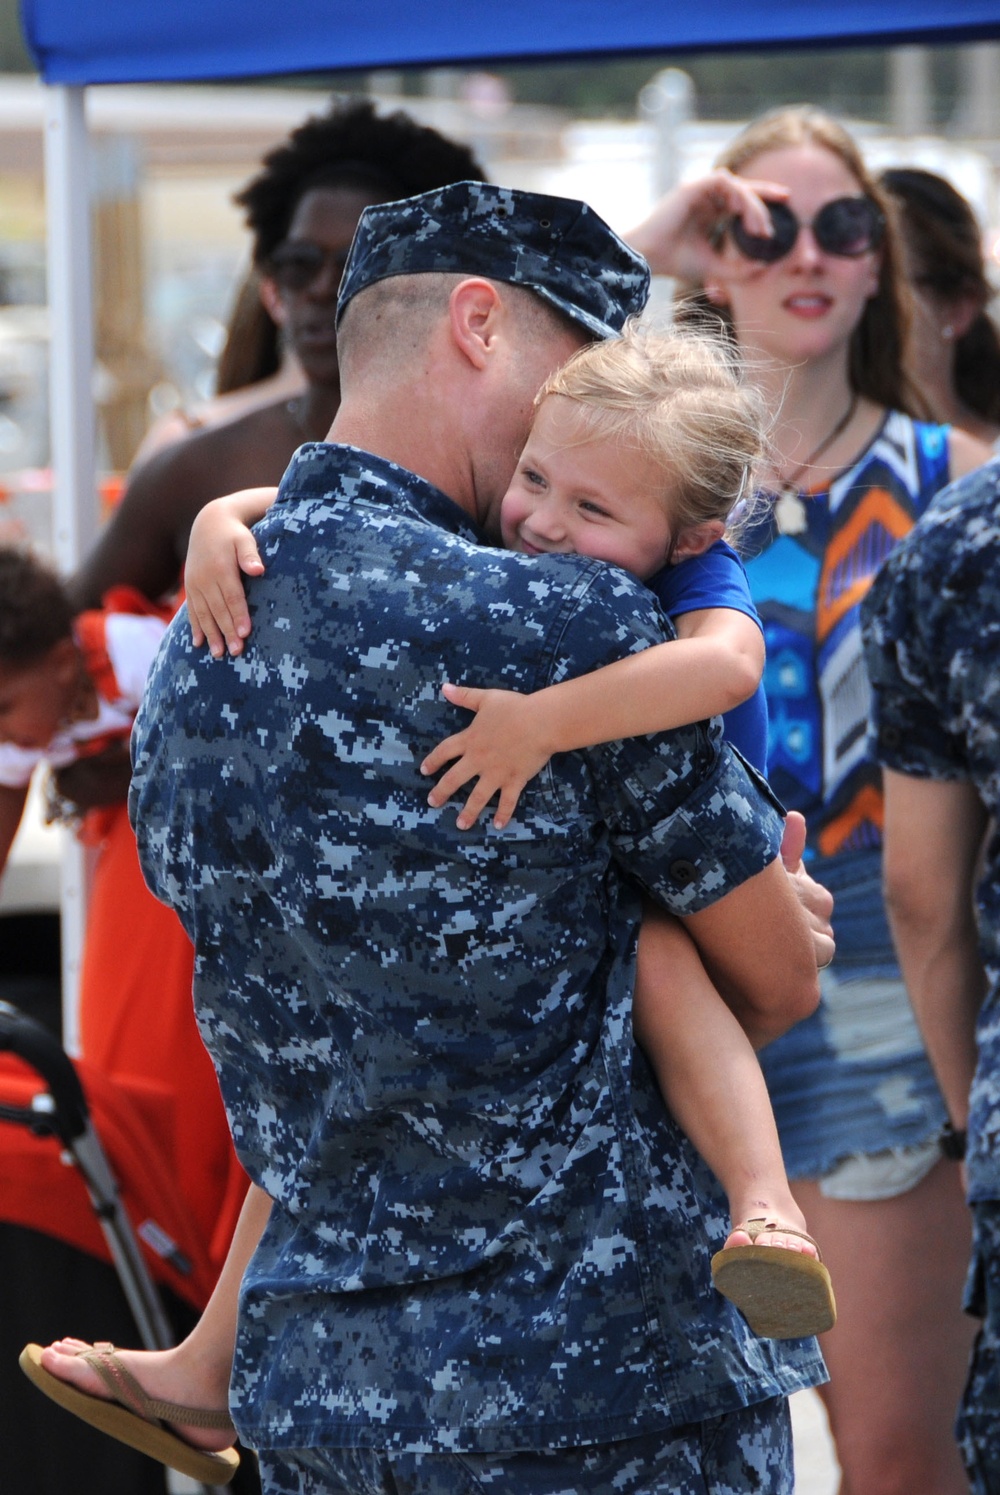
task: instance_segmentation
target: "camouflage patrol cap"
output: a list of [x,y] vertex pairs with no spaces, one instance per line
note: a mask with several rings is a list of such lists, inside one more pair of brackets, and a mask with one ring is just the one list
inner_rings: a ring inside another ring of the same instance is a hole
[[581,202],[470,181],[452,184],[414,197],[367,207],[360,218],[341,284],[337,319],[353,296],[371,284],[393,276],[433,272],[480,276],[529,288],[599,339],[618,335],[628,317],[642,311],[649,291],[649,270],[644,259],[624,243],[593,210]]

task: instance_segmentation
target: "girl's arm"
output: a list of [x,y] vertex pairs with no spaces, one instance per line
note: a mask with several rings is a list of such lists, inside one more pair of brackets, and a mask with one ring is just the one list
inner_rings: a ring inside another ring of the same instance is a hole
[[264,516],[277,496],[277,488],[253,488],[215,499],[201,508],[192,525],[184,575],[185,592],[194,646],[207,643],[213,657],[222,657],[227,647],[230,655],[239,655],[252,628],[240,573],[250,576],[262,575],[264,568],[250,527]]
[[677,621],[678,640],[655,646],[593,672],[529,694],[446,685],[443,692],[449,701],[477,713],[468,727],[440,743],[421,765],[421,773],[430,774],[451,763],[427,799],[434,808],[442,805],[471,778],[478,779],[458,817],[458,827],[467,830],[498,791],[501,797],[493,822],[498,830],[509,822],[522,790],[554,753],[579,749],[617,739],[666,731],[726,712],[746,700],[759,685],[764,663],[764,644],[759,626],[745,614],[724,607],[683,614]]

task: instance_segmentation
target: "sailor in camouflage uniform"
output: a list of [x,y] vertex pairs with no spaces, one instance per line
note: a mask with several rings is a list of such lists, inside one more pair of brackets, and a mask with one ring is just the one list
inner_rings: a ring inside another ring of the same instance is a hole
[[328,443],[301,447],[257,536],[267,571],[247,588],[254,632],[242,656],[219,661],[192,647],[183,614],[167,635],[135,733],[132,808],[146,878],[179,914],[197,949],[195,996],[201,1029],[215,1060],[240,1157],[271,1212],[242,1286],[230,1402],[241,1437],[258,1449],[269,1495],[331,1491],[675,1492],[791,1491],[787,1393],[825,1378],[815,1342],[761,1342],[710,1284],[709,1258],[728,1232],[718,1188],[669,1117],[632,1035],[630,1012],[641,887],[688,926],[739,1002],[757,1002],[777,1030],[816,1002],[813,947],[777,855],[782,822],[767,789],[721,744],[717,723],[559,756],[527,790],[510,825],[458,832],[453,811],[430,809],[418,764],[461,720],[440,694],[445,680],[532,691],[662,640],[670,628],[647,589],[620,570],[574,555],[532,558],[495,549],[498,509],[542,379],[586,338],[614,335],[646,299],[647,267],[583,204],[467,183],[364,214],[342,287],[343,404]]
[[[974,1221],[974,1249],[965,1307],[982,1320],[958,1421],[958,1438],[974,1495],[1000,1495],[1000,843],[995,830],[1000,814],[1000,462],[995,461],[945,490],[887,561],[866,601],[867,659],[874,689],[873,734],[879,760],[886,766],[886,879],[900,959],[951,1117],[942,1145],[950,1156],[961,1157],[967,1132],[967,1183]],[[992,820],[981,869],[976,858]]]

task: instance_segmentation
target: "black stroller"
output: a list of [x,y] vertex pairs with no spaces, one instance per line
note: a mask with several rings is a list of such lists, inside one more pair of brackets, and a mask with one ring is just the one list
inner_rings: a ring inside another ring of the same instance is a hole
[[[21,1495],[54,1495],[66,1487],[81,1495],[179,1495],[210,1490],[107,1437],[65,1413],[35,1391],[17,1370],[17,1356],[25,1341],[47,1342],[70,1330],[81,1338],[114,1340],[153,1349],[168,1347],[189,1328],[196,1314],[179,1291],[197,1264],[197,1244],[184,1236],[184,1222],[175,1209],[158,1207],[155,1150],[148,1135],[134,1134],[122,1099],[98,1076],[85,1077],[47,1028],[5,1001],[0,1003],[0,1251],[4,1300],[0,1331],[4,1486]],[[80,1250],[61,1228],[47,1228],[57,1215],[79,1213],[81,1188],[111,1263],[97,1259],[98,1248]],[[245,1456],[235,1480],[226,1488],[248,1495],[260,1490],[252,1456]],[[64,1179],[65,1206],[52,1198],[53,1187]],[[163,1286],[154,1280],[150,1259]]]

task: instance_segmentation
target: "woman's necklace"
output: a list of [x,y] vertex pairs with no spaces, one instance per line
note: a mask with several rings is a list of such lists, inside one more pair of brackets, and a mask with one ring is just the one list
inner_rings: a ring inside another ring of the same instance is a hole
[[858,394],[854,391],[847,409],[817,447],[791,473],[779,479],[778,494],[774,509],[775,522],[780,533],[791,534],[802,533],[807,524],[805,503],[798,482],[801,475],[813,466],[850,424],[858,405]]

